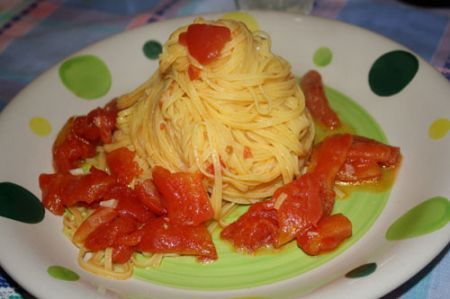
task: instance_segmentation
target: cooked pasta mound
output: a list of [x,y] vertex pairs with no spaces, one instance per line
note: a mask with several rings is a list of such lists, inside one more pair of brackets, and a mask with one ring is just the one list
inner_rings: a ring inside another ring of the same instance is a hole
[[[203,172],[216,220],[221,218],[223,207],[230,203],[248,204],[269,198],[277,188],[291,181],[299,174],[310,151],[314,135],[313,125],[305,106],[304,96],[296,81],[289,62],[271,52],[271,39],[265,32],[250,32],[243,23],[230,20],[206,21],[199,18],[193,23],[203,23],[228,27],[231,32],[231,40],[226,43],[217,59],[204,66],[190,55],[188,48],[179,42],[179,35],[187,30],[187,25],[173,32],[163,48],[158,69],[148,80],[136,89],[118,99],[117,130],[113,137],[113,143],[104,146],[106,153],[121,147],[127,147],[136,153],[135,160],[143,170],[139,179],[150,178],[152,166],[159,165],[173,172]],[[192,79],[189,74],[191,66],[199,71],[198,78]]]

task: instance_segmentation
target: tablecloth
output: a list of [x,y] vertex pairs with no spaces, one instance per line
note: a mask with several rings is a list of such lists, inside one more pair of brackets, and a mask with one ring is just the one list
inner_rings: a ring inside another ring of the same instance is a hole
[[[46,69],[73,53],[92,43],[117,33],[150,23],[171,18],[196,14],[237,10],[235,2],[228,0],[163,0],[159,1],[151,0],[144,1],[122,0],[117,1],[101,0],[68,0],[64,1],[50,0],[37,1],[29,0],[0,0],[0,110],[12,100],[16,94]],[[386,36],[411,49],[433,65],[444,76],[450,81],[450,9],[444,5],[435,7],[428,4],[442,4],[446,1],[410,1],[423,5],[415,6],[406,1],[380,0],[316,0],[311,14],[320,17],[337,19],[366,28]],[[450,246],[446,247],[429,265],[400,287],[388,294],[383,298],[450,298]],[[0,267],[0,298],[35,298],[16,283]]]

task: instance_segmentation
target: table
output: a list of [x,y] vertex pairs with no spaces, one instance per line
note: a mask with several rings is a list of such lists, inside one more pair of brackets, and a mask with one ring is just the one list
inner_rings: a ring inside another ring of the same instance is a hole
[[[41,73],[67,56],[92,43],[117,33],[150,23],[171,18],[196,14],[237,10],[234,1],[226,0],[196,0],[192,1],[184,0],[139,1],[125,0],[116,1],[100,0],[69,0],[65,1],[49,0],[38,1],[28,0],[1,0],[0,5],[0,110],[10,102],[16,94]],[[408,47],[434,66],[445,77],[450,81],[450,8],[441,5],[437,7],[414,6],[404,1],[382,0],[316,0],[311,14],[320,17],[337,19],[366,28],[386,36]],[[383,298],[450,298],[450,246],[447,246],[429,265],[400,287],[388,294]],[[18,285],[0,268],[0,298],[35,298]],[[446,1],[430,1],[438,4]],[[428,1],[414,1],[419,4]]]

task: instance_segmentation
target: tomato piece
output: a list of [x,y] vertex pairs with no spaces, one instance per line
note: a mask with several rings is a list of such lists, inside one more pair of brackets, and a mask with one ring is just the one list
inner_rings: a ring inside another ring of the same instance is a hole
[[384,144],[372,139],[360,136],[354,136],[354,139],[351,148],[348,153],[348,159],[353,159],[370,160],[375,161],[382,166],[389,167],[397,165],[400,159],[401,159],[400,148]]
[[109,114],[113,114],[115,119],[117,118],[117,114],[119,111],[118,107],[117,106],[117,98],[114,98],[108,102],[104,107],[105,112]]
[[341,182],[352,183],[357,184],[371,181],[375,181],[379,180],[382,176],[382,172],[381,168],[377,162],[372,160],[352,159],[348,159],[341,168],[337,174],[336,179]]
[[390,146],[368,138],[360,136],[354,136],[352,145],[347,155],[346,161],[337,174],[337,180],[349,183],[364,183],[370,181],[375,181],[381,179],[382,175],[381,167],[396,167],[400,164],[401,156],[400,150],[398,147]]
[[134,160],[135,154],[136,153],[132,151],[125,147],[121,147],[110,152],[106,154],[106,161],[110,171],[113,176],[116,177],[117,181],[121,184],[127,185],[131,183],[133,179],[139,175],[142,171],[138,164]]
[[[185,38],[185,42],[188,48],[189,54],[197,60],[200,64],[206,65],[212,62],[219,57],[223,48],[228,41],[231,40],[231,32],[227,27],[207,24],[192,24],[188,26]],[[183,44],[184,37],[181,33],[179,38],[180,44]]]
[[339,118],[335,111],[330,107],[328,100],[325,94],[324,87],[322,81],[321,75],[315,70],[311,70],[304,75],[301,80],[300,84],[305,96],[305,103],[314,120],[323,126],[329,129],[335,129],[341,126],[341,123]]
[[116,239],[122,236],[129,234],[134,231],[136,231],[138,227],[137,222],[133,217],[125,215],[119,215],[111,221],[104,223],[87,236],[84,242],[85,247],[89,250],[93,251],[97,251],[102,250],[106,248],[111,247],[115,244]]
[[201,71],[200,69],[190,64],[188,68],[188,74],[191,81],[193,81],[199,78]]
[[95,202],[102,200],[109,189],[115,184],[115,180],[105,172],[94,167],[92,167],[87,175],[71,175],[71,179],[67,181],[67,183],[62,194],[64,206],[72,206],[80,202],[84,202],[89,204]]
[[337,173],[346,160],[346,158],[352,144],[353,137],[349,134],[337,134],[328,137],[325,139],[313,149],[309,163],[309,171],[313,172],[318,176],[321,187],[320,189],[324,212],[324,215],[330,215],[334,206],[335,198],[335,193],[333,189]]
[[71,117],[66,123],[59,133],[53,145],[52,151],[53,155],[53,162],[56,172],[66,172],[81,165],[83,159],[93,157],[96,153],[96,145],[103,143],[110,143],[112,140],[112,134],[116,126],[117,108],[115,99],[103,108],[99,108],[95,109],[84,116]]
[[306,254],[314,256],[317,255],[334,250],[345,240],[352,236],[352,224],[343,214],[336,214],[334,215],[326,216],[318,223],[317,227],[311,229],[297,236],[297,244]]
[[111,101],[104,109],[99,107],[91,111],[85,116],[79,116],[75,118],[74,123],[73,132],[78,136],[95,144],[103,143],[104,144],[112,142],[112,134],[115,129],[116,125],[117,109],[115,101]]
[[152,212],[157,215],[163,215],[167,214],[167,211],[163,204],[161,195],[156,188],[156,187],[151,179],[147,179],[142,182],[135,185],[134,189],[138,199]]
[[349,134],[335,134],[327,137],[320,143],[314,147],[311,156],[309,163],[309,171],[311,171],[324,176],[328,184],[333,184],[337,173],[344,163],[351,148],[353,140],[353,136]]
[[103,224],[111,221],[119,214],[115,209],[107,207],[100,207],[93,212],[78,228],[74,234],[72,240],[76,243],[83,243],[88,236],[90,234]]
[[114,242],[115,245],[120,246],[118,245],[123,245],[129,247],[133,247],[138,245],[142,240],[146,231],[140,229],[135,231],[134,231],[129,234],[118,236]]
[[220,234],[221,238],[230,241],[234,247],[243,251],[251,253],[265,246],[275,246],[278,234],[278,227],[277,212],[272,202],[260,202],[251,205],[247,212],[242,215],[234,222],[225,227]]
[[53,165],[57,173],[58,172],[67,172],[71,169],[79,167],[82,159],[94,156],[96,153],[95,145],[75,134],[72,130],[75,122],[75,118],[70,118],[58,134],[52,148],[53,160]]
[[318,177],[312,173],[306,173],[292,182],[281,187],[274,193],[273,199],[278,206],[277,200],[284,198],[282,202],[279,206],[277,215],[279,224],[278,238],[276,246],[279,247],[295,238],[297,234],[302,232],[317,224],[323,215],[323,209],[320,191],[321,185]]
[[85,248],[89,250],[94,252],[102,250],[112,246],[114,242],[116,235],[115,231],[112,230],[110,223],[106,223],[101,226],[89,235],[86,239],[84,243]]
[[152,212],[139,200],[137,195],[134,190],[125,185],[120,184],[116,184],[110,188],[105,196],[109,199],[115,199],[119,201],[116,207],[120,215],[125,215],[133,217],[138,221],[143,223],[154,216]]
[[134,248],[122,245],[117,245],[119,246],[114,246],[112,252],[112,263],[116,263],[121,264],[128,262],[134,252]]
[[202,177],[201,173],[194,173],[196,174],[182,172],[172,173],[162,167],[156,166],[152,170],[153,181],[158,191],[162,194],[165,206],[170,220],[175,224],[191,225],[195,226],[213,218],[213,210],[202,182]]
[[62,195],[65,185],[67,184],[68,176],[64,174],[41,174],[39,177],[39,183],[42,195],[42,202],[44,207],[56,215],[63,215],[65,207],[64,206]]
[[[94,125],[89,122],[88,118],[85,114],[84,116],[80,116],[74,117],[73,128],[72,127],[73,134],[89,142],[92,141],[97,141],[99,138],[99,133],[98,129]],[[95,143],[92,144],[95,145]]]
[[87,118],[92,120],[90,121],[95,124],[99,131],[100,140],[103,144],[107,144],[112,142],[112,135],[116,127],[116,123],[118,111],[116,100],[112,100],[101,110],[98,114],[94,113],[89,113]]
[[41,174],[39,178],[41,191],[42,191],[43,204],[48,210],[57,215],[62,215],[64,211],[64,206],[72,206],[81,203],[91,204],[103,199],[107,191],[115,184],[115,180],[106,173],[93,167],[87,175],[72,175],[69,173]]
[[152,219],[143,226],[144,235],[141,241],[136,248],[140,251],[154,253],[174,253],[182,255],[193,255],[213,260],[217,259],[217,253],[211,237],[207,229],[203,224],[196,226],[191,226],[176,224],[164,217],[161,217]]

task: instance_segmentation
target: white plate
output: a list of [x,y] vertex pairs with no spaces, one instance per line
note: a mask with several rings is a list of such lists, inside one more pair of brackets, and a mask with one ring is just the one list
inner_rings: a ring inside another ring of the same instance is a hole
[[[37,297],[48,298],[86,298],[122,296],[128,298],[232,298],[249,296],[265,298],[297,297],[303,294],[312,298],[346,298],[379,297],[401,284],[421,269],[447,245],[450,239],[450,226],[444,224],[440,229],[431,229],[429,234],[398,241],[388,241],[385,237],[386,231],[404,213],[430,198],[440,196],[445,204],[450,194],[450,158],[450,136],[428,136],[431,125],[448,125],[450,87],[447,81],[422,59],[418,59],[418,70],[411,82],[401,91],[387,97],[379,97],[369,88],[368,75],[372,65],[381,55],[394,50],[407,50],[398,44],[378,35],[347,24],[313,17],[271,12],[250,12],[260,27],[271,35],[274,52],[284,57],[291,63],[295,74],[300,75],[313,68],[318,68],[327,84],[358,102],[380,125],[391,143],[401,147],[404,158],[402,167],[386,205],[374,224],[364,235],[341,254],[310,271],[275,283],[246,288],[210,291],[169,287],[141,280],[113,281],[94,276],[81,270],[76,263],[76,248],[61,234],[61,218],[47,213],[42,223],[31,225],[0,217],[0,259],[2,267],[19,283]],[[65,88],[59,77],[59,64],[48,70],[20,93],[4,110],[0,116],[0,182],[12,182],[25,187],[37,196],[41,196],[37,179],[41,172],[51,172],[51,145],[59,129],[68,117],[86,112],[105,103],[110,99],[131,90],[146,79],[157,67],[157,62],[146,58],[141,49],[147,40],[165,41],[173,30],[192,21],[193,16],[156,23],[123,33],[91,46],[74,55],[88,54],[100,57],[107,65],[112,75],[112,85],[107,94],[95,101],[83,101]],[[76,282],[55,279],[46,273],[50,265],[61,265],[73,270],[81,276]],[[52,126],[51,134],[43,137],[38,136],[29,128],[29,120],[37,116],[46,118]],[[317,49],[322,47],[330,48],[334,58],[329,65],[319,67],[313,63],[313,57]],[[368,263],[377,264],[376,271],[365,277],[350,279],[343,276],[356,267]],[[217,19],[221,14],[204,16],[209,19]]]

